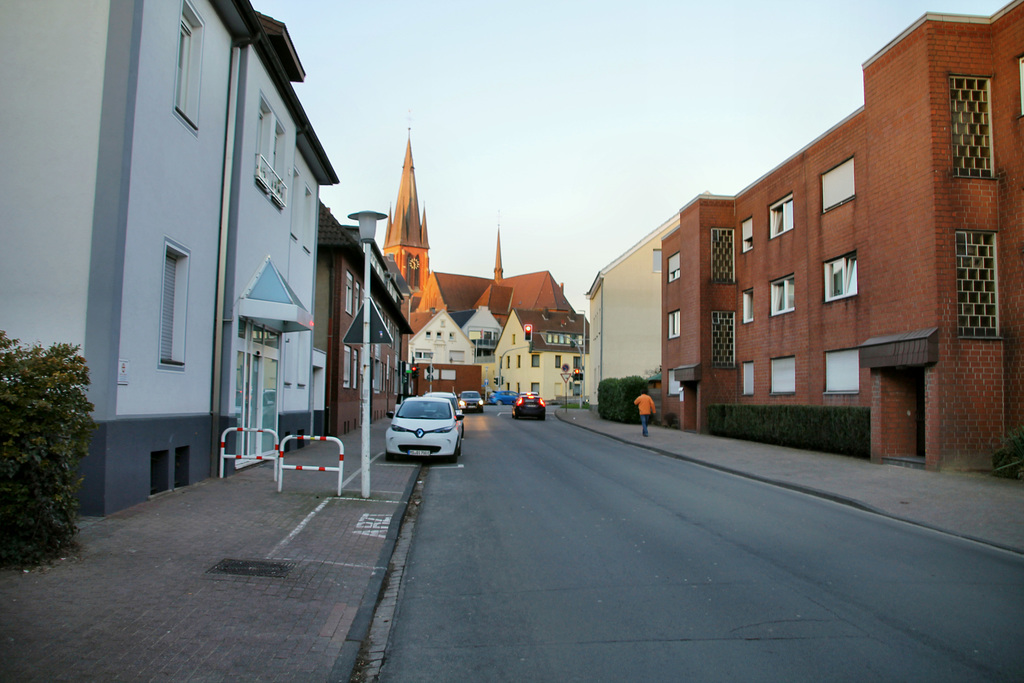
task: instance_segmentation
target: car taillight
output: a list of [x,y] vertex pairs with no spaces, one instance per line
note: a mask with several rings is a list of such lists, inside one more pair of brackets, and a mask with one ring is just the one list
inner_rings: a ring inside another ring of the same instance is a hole
[[542,407],[546,406],[545,405],[545,403],[543,399],[538,397],[538,404]]
[[515,403],[516,406],[521,406],[523,402],[523,398],[522,397],[518,397]]

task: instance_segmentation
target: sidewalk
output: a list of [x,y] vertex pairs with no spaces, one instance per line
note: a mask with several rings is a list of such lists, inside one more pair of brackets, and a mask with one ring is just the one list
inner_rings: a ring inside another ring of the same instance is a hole
[[728,472],[813,494],[901,520],[1024,554],[1024,482],[997,478],[990,475],[924,471],[895,466],[873,464],[865,460],[845,456],[794,449],[650,426],[648,439],[642,436],[641,427],[604,420],[589,410],[552,408],[551,412],[561,420],[652,451],[698,463]]
[[[361,499],[360,432],[343,436],[346,484],[341,498],[337,498],[337,472],[285,471],[282,492],[278,494],[271,463],[249,467],[224,479],[212,478],[104,518],[84,520],[79,537],[82,554],[38,571],[0,571],[0,681],[166,680],[171,681],[348,681],[370,622],[405,507],[420,470],[416,463],[385,463],[381,456],[371,466],[372,496]],[[308,446],[285,453],[287,464],[338,466],[338,447],[333,442],[306,442]],[[371,454],[381,454],[387,419],[371,426]]]

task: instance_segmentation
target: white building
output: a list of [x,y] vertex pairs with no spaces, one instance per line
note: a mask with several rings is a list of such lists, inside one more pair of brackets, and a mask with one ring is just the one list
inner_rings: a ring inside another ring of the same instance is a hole
[[[94,2],[14,0],[0,8],[1,115],[19,134],[0,137],[0,149],[11,162],[0,171],[6,248],[0,254],[0,325],[10,336],[28,342],[80,344],[91,373],[90,397],[98,427],[83,466],[82,513],[106,514],[145,500],[152,493],[189,484],[216,473],[219,436],[229,426],[272,428],[280,435],[312,432],[319,352],[314,352],[311,335],[319,186],[339,182],[290,84],[304,75],[284,26],[255,12],[247,0],[111,0]],[[263,443],[228,443],[228,451],[271,449],[272,436]]]
[[409,342],[410,362],[421,365],[440,364],[474,364],[475,345],[446,310],[439,310],[424,325],[413,334]]

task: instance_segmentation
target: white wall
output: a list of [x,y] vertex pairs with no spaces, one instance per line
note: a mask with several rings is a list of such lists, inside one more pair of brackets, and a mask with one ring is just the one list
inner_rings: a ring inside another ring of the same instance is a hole
[[6,130],[0,137],[0,157],[6,161],[0,168],[0,219],[5,243],[0,251],[0,329],[26,342],[84,344],[93,212],[109,3],[103,0],[52,0],[45,5],[27,0],[0,3],[0,116]]
[[[219,224],[231,47],[230,38],[212,7],[204,0],[192,1],[203,22],[198,130],[194,129],[175,113],[174,102],[181,4],[177,2],[148,2],[143,20],[133,144],[119,357],[131,363],[130,383],[118,387],[118,415],[183,414],[209,411]],[[188,292],[183,369],[160,367],[159,341],[164,251],[167,238],[188,251]]]

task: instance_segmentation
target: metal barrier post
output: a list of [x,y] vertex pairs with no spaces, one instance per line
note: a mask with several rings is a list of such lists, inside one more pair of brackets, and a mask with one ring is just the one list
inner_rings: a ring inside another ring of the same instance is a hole
[[[341,497],[343,482],[344,456],[344,446],[340,439],[334,437],[324,436],[290,435],[279,443],[278,456],[280,476],[277,480],[279,494],[283,488],[283,476],[284,470],[338,472],[337,497]],[[315,441],[330,441],[336,443],[339,449],[339,467],[288,465],[284,464],[285,444],[291,439]]]
[[277,482],[279,478],[278,462],[280,458],[276,455],[265,455],[225,454],[226,439],[228,434],[232,432],[237,432],[264,433],[272,435],[274,439],[274,452],[279,451],[278,436],[274,430],[268,429],[242,428],[238,427],[225,429],[220,438],[219,469],[219,478],[224,478],[224,461],[228,459],[239,460],[274,460],[274,478]]

